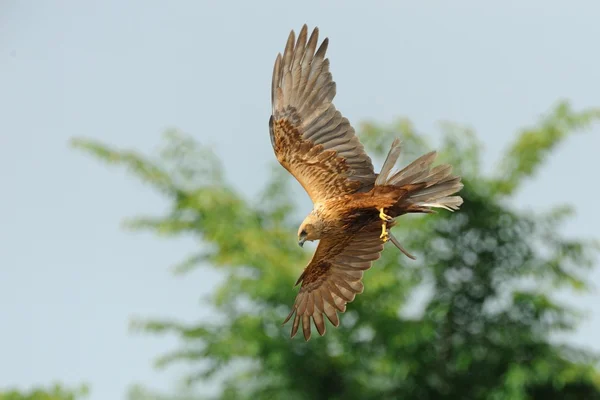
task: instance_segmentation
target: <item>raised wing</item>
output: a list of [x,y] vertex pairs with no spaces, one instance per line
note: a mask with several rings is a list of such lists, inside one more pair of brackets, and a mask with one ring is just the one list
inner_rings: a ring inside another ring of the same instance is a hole
[[284,324],[294,316],[291,332],[291,337],[295,337],[301,321],[305,340],[309,340],[311,336],[311,319],[320,335],[324,335],[326,330],[324,316],[335,326],[339,326],[339,320],[337,312],[345,312],[346,304],[354,300],[356,294],[362,293],[363,289],[362,279],[364,271],[370,268],[373,261],[378,259],[383,248],[383,243],[379,236],[381,229],[381,224],[377,223],[366,227],[361,231],[350,236],[344,236],[344,232],[321,240],[312,259],[296,283],[302,283],[291,312],[287,317]]
[[272,82],[272,115],[269,122],[271,141],[278,161],[300,182],[315,204],[329,198],[370,189],[375,179],[375,174],[370,157],[366,154],[351,125],[332,104],[336,91],[336,86],[329,71],[329,60],[325,58],[328,41],[327,37],[317,50],[318,28],[314,29],[307,41],[307,26],[304,25],[296,42],[294,31],[290,33],[283,56],[278,54],[274,68]]

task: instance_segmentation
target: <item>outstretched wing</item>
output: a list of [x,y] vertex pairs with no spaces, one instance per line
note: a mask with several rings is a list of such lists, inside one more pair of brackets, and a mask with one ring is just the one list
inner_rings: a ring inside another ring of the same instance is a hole
[[315,204],[325,199],[359,191],[372,187],[375,177],[373,166],[370,157],[366,154],[351,125],[332,104],[336,91],[336,86],[329,71],[329,60],[325,58],[328,41],[327,37],[317,50],[318,28],[314,29],[307,41],[307,26],[304,25],[296,42],[294,31],[290,33],[283,56],[278,54],[274,68],[272,82],[272,115],[269,122],[271,141],[278,161],[297,179],[307,192]]
[[354,300],[356,294],[362,293],[363,289],[362,279],[364,271],[370,268],[373,262],[379,258],[384,246],[379,236],[381,231],[379,222],[365,227],[359,232],[350,236],[336,235],[321,239],[312,259],[296,283],[302,283],[291,312],[287,317],[284,324],[294,316],[291,332],[291,337],[295,337],[301,321],[305,341],[311,337],[311,319],[321,336],[326,332],[324,316],[328,318],[333,325],[337,327],[339,323],[337,312],[345,312],[346,304]]

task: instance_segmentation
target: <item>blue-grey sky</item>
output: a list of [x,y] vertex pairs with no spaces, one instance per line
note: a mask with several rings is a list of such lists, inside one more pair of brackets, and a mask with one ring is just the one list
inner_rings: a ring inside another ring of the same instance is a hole
[[[202,279],[198,273],[182,278],[173,278],[168,269],[196,246],[188,240],[166,240],[147,234],[131,234],[120,229],[120,220],[129,215],[161,213],[167,204],[161,197],[119,169],[109,168],[69,148],[68,140],[76,135],[142,151],[154,150],[164,129],[176,126],[215,148],[226,166],[228,180],[250,197],[261,187],[273,158],[267,133],[272,65],[277,52],[282,51],[290,29],[319,25],[322,35],[330,37],[329,58],[338,89],[335,105],[355,124],[365,119],[390,122],[397,116],[409,116],[421,131],[434,133],[441,119],[472,125],[485,144],[487,164],[490,168],[521,126],[531,125],[560,98],[570,99],[576,108],[600,105],[599,3],[595,1],[556,1],[543,0],[490,2],[472,1],[320,2],[107,1],[95,2],[2,0],[0,8],[0,244],[0,387],[27,387],[59,380],[68,384],[90,383],[93,400],[120,399],[129,385],[138,382],[157,389],[172,390],[181,370],[156,371],[151,365],[154,358],[176,345],[174,339],[131,335],[127,327],[131,316],[166,316],[194,320],[207,316],[200,299],[214,286],[215,274]],[[571,138],[554,153],[545,169],[521,191],[515,205],[542,210],[561,202],[576,204],[578,215],[565,229],[569,235],[599,236],[600,214],[592,207],[599,194],[594,171],[599,171],[600,126]],[[590,318],[567,340],[600,350],[600,295],[567,299],[587,312]],[[600,284],[600,271],[590,274]]]

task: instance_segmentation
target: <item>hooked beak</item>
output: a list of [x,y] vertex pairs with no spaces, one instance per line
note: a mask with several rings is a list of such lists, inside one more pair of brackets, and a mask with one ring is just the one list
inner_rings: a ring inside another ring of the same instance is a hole
[[298,243],[300,247],[304,247],[303,246],[306,240],[306,237],[304,236],[299,238]]

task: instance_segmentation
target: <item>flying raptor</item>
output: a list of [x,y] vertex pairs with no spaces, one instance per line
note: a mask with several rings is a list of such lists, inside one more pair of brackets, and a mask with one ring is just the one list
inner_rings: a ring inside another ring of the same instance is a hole
[[362,275],[380,255],[388,239],[407,256],[414,259],[402,246],[389,230],[396,224],[396,218],[406,213],[432,213],[435,207],[456,211],[463,201],[456,193],[463,187],[460,176],[453,176],[450,164],[432,167],[436,152],[425,154],[401,170],[392,173],[401,151],[401,141],[395,139],[379,174],[375,173],[372,163],[349,122],[335,107],[332,102],[336,92],[329,61],[325,56],[328,45],[326,37],[317,49],[319,30],[315,27],[309,38],[304,24],[296,41],[294,30],[290,33],[283,55],[278,54],[274,66],[272,81],[272,114],[269,121],[270,138],[276,156],[281,165],[298,180],[312,200],[314,207],[298,228],[298,242],[301,247],[305,241],[320,240],[315,253],[296,283],[302,285],[284,325],[293,317],[291,337],[295,337],[301,322],[305,341],[311,337],[311,319],[320,335],[326,332],[324,316],[335,326],[339,325],[338,311],[344,313],[347,304],[363,291]]

